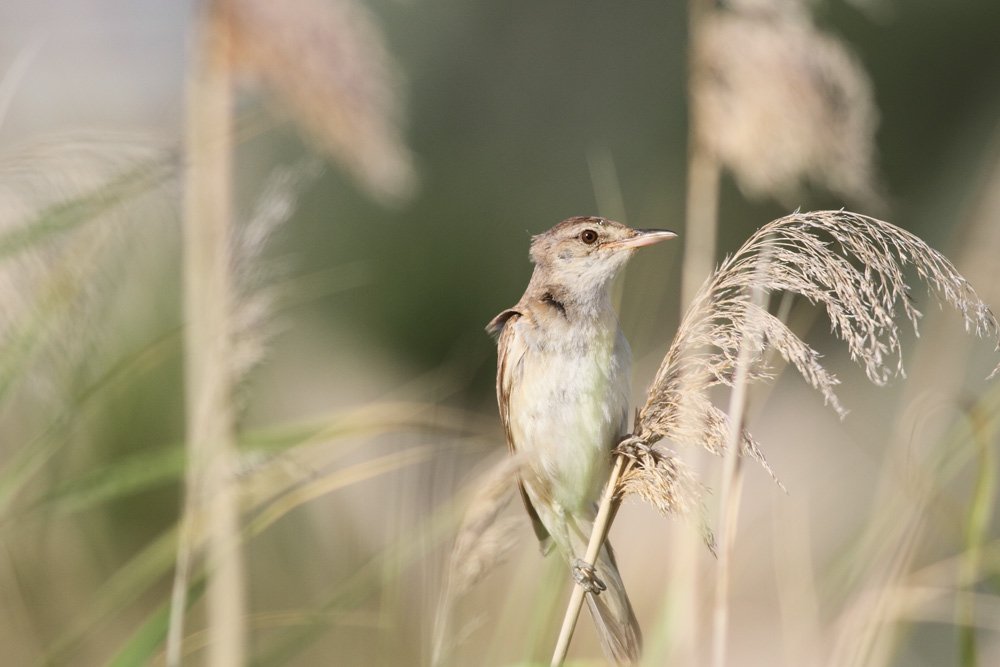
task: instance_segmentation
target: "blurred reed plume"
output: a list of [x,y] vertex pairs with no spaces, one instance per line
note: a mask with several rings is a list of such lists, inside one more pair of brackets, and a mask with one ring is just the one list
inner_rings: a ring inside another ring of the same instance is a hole
[[399,81],[382,36],[365,6],[355,0],[293,0],[277,3],[266,0],[225,0],[223,4],[232,33],[232,53],[234,73],[250,81],[261,83],[271,94],[270,98],[358,180],[374,197],[395,202],[411,194],[416,180],[409,151],[400,136],[401,108],[398,96]]
[[[103,316],[128,266],[126,249],[171,215],[170,202],[174,193],[164,187],[176,173],[176,157],[166,144],[148,135],[113,132],[63,132],[21,146],[0,160],[0,299],[0,343],[4,347],[1,384],[6,390],[17,379],[30,380],[35,389],[65,387],[67,373],[77,371],[88,347],[104,332]],[[133,221],[140,216],[147,222],[140,231]],[[22,372],[31,363],[36,364],[32,373]]]
[[682,308],[686,308],[715,265],[720,169],[729,168],[743,192],[758,197],[771,196],[794,208],[805,183],[821,186],[871,211],[885,208],[875,168],[875,132],[879,121],[872,86],[862,65],[838,37],[819,31],[812,22],[809,4],[803,0],[733,0],[719,4],[706,0],[689,0],[689,153],[684,262],[682,277]]
[[694,37],[691,80],[693,119],[697,142],[733,173],[743,191],[753,196],[772,195],[784,200],[797,193],[805,182],[811,181],[870,209],[880,203],[874,164],[875,133],[878,119],[871,82],[860,62],[838,37],[821,32],[812,23],[807,6],[798,0],[745,0],[726,3],[730,10],[712,12],[704,17]]
[[186,108],[183,238],[184,330],[187,464],[184,507],[180,528],[167,643],[167,664],[172,667],[181,663],[186,607],[203,522],[208,533],[205,548],[208,661],[214,665],[242,665],[247,657],[247,613],[243,548],[243,509],[240,494],[236,387],[243,374],[263,357],[271,312],[267,291],[260,286],[259,255],[275,227],[290,216],[292,187],[278,183],[253,220],[239,233],[234,232],[233,170],[236,135],[234,117],[238,75],[248,74],[264,83],[302,125],[375,196],[385,200],[400,199],[411,190],[413,176],[409,158],[399,138],[394,91],[386,53],[375,28],[361,8],[348,0],[331,4],[313,0],[273,3],[250,0],[208,0],[197,7]]
[[476,626],[476,619],[463,623],[459,628],[454,628],[453,609],[458,600],[494,568],[502,562],[516,543],[514,531],[523,525],[522,517],[499,518],[500,513],[508,506],[515,493],[515,485],[511,484],[523,459],[517,456],[505,455],[470,484],[474,491],[466,504],[448,561],[448,567],[439,600],[435,620],[432,665],[448,664],[451,652]]
[[266,252],[279,230],[290,218],[297,207],[299,194],[321,173],[321,163],[315,159],[307,159],[294,165],[276,167],[265,183],[249,215],[232,229],[232,272],[234,279],[234,300],[231,326],[234,343],[232,363],[234,381],[238,384],[245,379],[251,371],[266,360],[270,343],[279,328],[276,313],[280,299],[276,285],[287,267],[265,257]]

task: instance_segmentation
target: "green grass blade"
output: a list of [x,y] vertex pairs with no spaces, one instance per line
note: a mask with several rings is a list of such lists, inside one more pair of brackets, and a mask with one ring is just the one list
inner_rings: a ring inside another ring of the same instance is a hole
[[0,260],[9,257],[46,241],[51,237],[73,229],[97,218],[113,208],[162,184],[175,175],[177,170],[177,156],[172,155],[151,160],[125,172],[105,185],[97,188],[85,195],[46,207],[33,218],[0,235]]
[[970,418],[973,424],[973,436],[976,446],[976,480],[963,531],[965,549],[961,557],[958,575],[958,588],[956,618],[959,634],[959,664],[963,667],[976,667],[979,663],[976,631],[975,586],[981,575],[983,549],[989,538],[989,530],[997,497],[997,479],[995,441],[997,422],[994,416],[974,407],[970,411]]
[[[124,646],[107,662],[107,667],[131,667],[150,663],[155,656],[160,653],[167,636],[170,610],[169,601],[165,601],[139,629],[132,635]],[[190,585],[186,599],[189,609],[203,595],[206,583],[203,576],[198,578]]]

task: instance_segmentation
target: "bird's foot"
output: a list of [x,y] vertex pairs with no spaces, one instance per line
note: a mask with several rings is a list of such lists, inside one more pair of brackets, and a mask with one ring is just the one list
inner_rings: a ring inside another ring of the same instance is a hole
[[606,589],[606,585],[596,575],[596,570],[594,566],[578,558],[572,568],[572,573],[574,581],[585,591],[596,596]]
[[643,440],[633,436],[629,436],[623,440],[617,445],[616,450],[619,453],[634,460],[638,459],[641,455],[647,455],[651,454],[653,450],[652,446],[648,444]]

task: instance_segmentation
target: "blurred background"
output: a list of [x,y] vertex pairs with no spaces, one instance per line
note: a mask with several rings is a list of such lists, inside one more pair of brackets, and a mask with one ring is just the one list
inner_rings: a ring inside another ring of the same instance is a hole
[[[634,401],[638,407],[679,322],[689,136],[689,17],[684,3],[533,2],[232,0],[232,154],[234,377],[249,657],[260,665],[431,665],[435,622],[455,532],[479,475],[507,455],[494,396],[495,346],[483,326],[520,297],[530,275],[529,238],[571,215],[603,215],[637,227],[669,227],[683,239],[638,253],[617,288],[619,315],[635,356]],[[0,5],[0,639],[4,665],[163,664],[183,496],[185,420],[181,226],[190,105],[200,11],[189,2],[41,0]],[[797,303],[789,322],[842,380],[843,421],[792,372],[754,391],[749,425],[787,493],[758,468],[747,469],[732,576],[728,665],[1000,665],[1000,529],[995,518],[999,388],[985,379],[998,360],[994,343],[967,335],[951,306],[938,308],[914,275],[913,296],[926,317],[903,341],[907,376],[875,388],[832,336],[822,311]],[[1000,301],[1000,4],[979,0],[818,0],[808,3],[741,0],[725,11],[769,26],[786,20],[837,43],[860,92],[839,102],[874,106],[859,113],[862,187],[812,172],[763,187],[726,157],[719,186],[717,262],[763,224],[796,209],[847,208],[897,223],[948,255],[988,304]],[[501,515],[516,522],[503,564],[457,600],[448,665],[547,664],[568,590],[563,563],[542,557],[517,501]],[[694,529],[627,500],[612,531],[621,569],[646,635],[649,664],[698,664],[679,657],[668,580],[675,544]],[[707,654],[713,556],[704,548],[695,556],[701,582],[692,607],[679,612],[703,629],[687,638],[698,661]],[[184,664],[205,664],[206,617],[196,556],[183,639]],[[586,613],[569,654],[576,664],[605,664]],[[719,460],[690,453],[705,486],[718,489]],[[733,97],[715,101],[738,111],[737,86],[715,71]],[[819,79],[818,88],[847,88],[843,79]],[[753,158],[781,166],[783,151]]]

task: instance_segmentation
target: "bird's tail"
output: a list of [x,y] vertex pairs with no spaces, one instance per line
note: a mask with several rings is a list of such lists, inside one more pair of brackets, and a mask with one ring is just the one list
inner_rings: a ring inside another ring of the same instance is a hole
[[597,577],[603,581],[607,589],[598,595],[587,593],[586,599],[598,633],[605,655],[608,660],[621,667],[638,664],[642,649],[642,637],[640,628],[621,579],[613,551],[609,542],[604,543],[595,565]]

